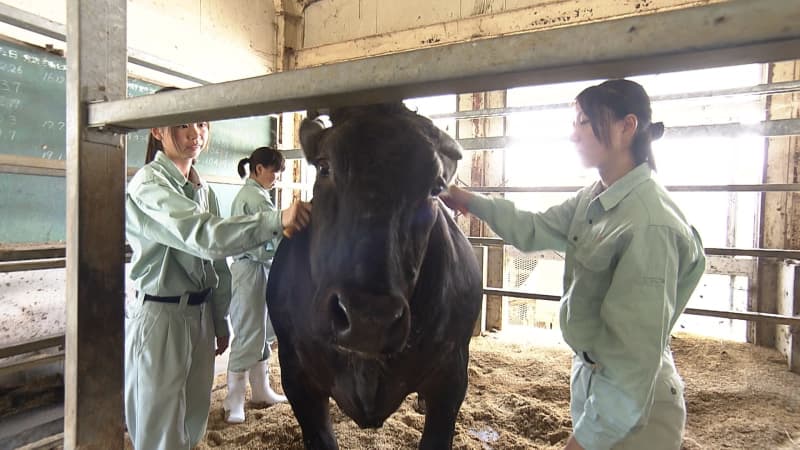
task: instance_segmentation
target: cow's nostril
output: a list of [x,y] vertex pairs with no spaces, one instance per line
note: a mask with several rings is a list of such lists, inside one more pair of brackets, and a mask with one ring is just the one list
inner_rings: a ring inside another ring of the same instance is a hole
[[348,331],[350,327],[350,320],[347,308],[338,294],[333,294],[330,299],[331,316],[334,330],[337,333],[342,333]]

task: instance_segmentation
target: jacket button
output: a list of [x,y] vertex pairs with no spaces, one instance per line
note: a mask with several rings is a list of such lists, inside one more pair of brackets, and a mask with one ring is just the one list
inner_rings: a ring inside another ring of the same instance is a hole
[[578,236],[576,235],[577,236],[573,236],[573,241],[577,242],[578,240]]
[[593,221],[590,219],[588,222],[590,225],[593,224]]
[[673,387],[671,387],[670,390],[673,395],[676,395],[677,394],[677,390]]

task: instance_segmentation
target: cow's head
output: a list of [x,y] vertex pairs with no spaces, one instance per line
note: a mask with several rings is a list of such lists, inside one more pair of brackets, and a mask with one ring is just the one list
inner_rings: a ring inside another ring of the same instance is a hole
[[434,223],[439,215],[440,202],[436,198],[453,177],[461,151],[459,145],[429,120],[410,111],[402,103],[346,108],[333,111],[330,116],[332,126],[327,128],[318,120],[304,120],[299,130],[302,146],[306,159],[318,169],[313,199],[313,218],[311,228],[311,272],[316,291],[314,302],[315,312],[312,325],[315,332],[341,349],[375,357],[395,353],[403,349],[409,335],[411,314],[409,301],[413,295]]

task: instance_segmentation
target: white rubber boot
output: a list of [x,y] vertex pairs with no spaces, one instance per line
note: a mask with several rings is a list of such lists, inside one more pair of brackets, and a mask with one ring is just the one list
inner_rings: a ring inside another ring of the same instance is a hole
[[286,397],[275,392],[270,385],[268,373],[268,362],[265,360],[257,363],[249,369],[249,374],[252,396],[251,401],[255,403],[264,403],[271,405],[287,401]]
[[223,402],[223,407],[225,411],[225,418],[226,422],[236,424],[243,423],[245,419],[244,407],[245,403],[246,378],[247,372],[235,372],[227,371],[227,384],[228,390],[227,395]]

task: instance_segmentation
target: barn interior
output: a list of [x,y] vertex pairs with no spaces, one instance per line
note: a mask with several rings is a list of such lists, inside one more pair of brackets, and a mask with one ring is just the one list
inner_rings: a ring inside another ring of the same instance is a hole
[[[143,163],[148,127],[212,119],[212,143],[197,165],[219,196],[224,215],[241,184],[235,163],[259,145],[275,145],[287,157],[287,168],[272,195],[280,209],[297,199],[309,200],[316,172],[303,160],[296,128],[308,112],[337,106],[403,100],[457,140],[464,150],[455,183],[488,195],[505,197],[530,210],[541,210],[559,203],[596,178],[596,172],[582,168],[569,140],[576,93],[607,78],[628,77],[641,83],[652,97],[654,118],[666,124],[665,136],[653,145],[660,179],[701,234],[708,260],[705,274],[673,333],[677,364],[686,381],[689,416],[684,448],[721,448],[725,430],[728,448],[800,448],[800,67],[800,4],[794,0],[405,0],[3,0],[0,11],[0,449],[82,448],[89,449],[127,448],[122,407],[124,311],[134,292],[127,275],[130,250],[124,241],[124,183]],[[562,448],[569,434],[569,353],[559,334],[558,303],[562,289],[563,253],[523,253],[506,244],[474,216],[456,215],[484,271],[484,304],[474,332],[469,393],[457,427],[457,449]],[[223,356],[207,436],[200,448],[303,448],[299,430],[287,404],[261,410],[240,428],[229,428],[218,415],[224,389]],[[335,410],[336,429],[343,448],[411,448],[418,439],[424,422],[408,401],[382,431],[360,431]],[[173,94],[149,95],[163,85],[183,88]]]

